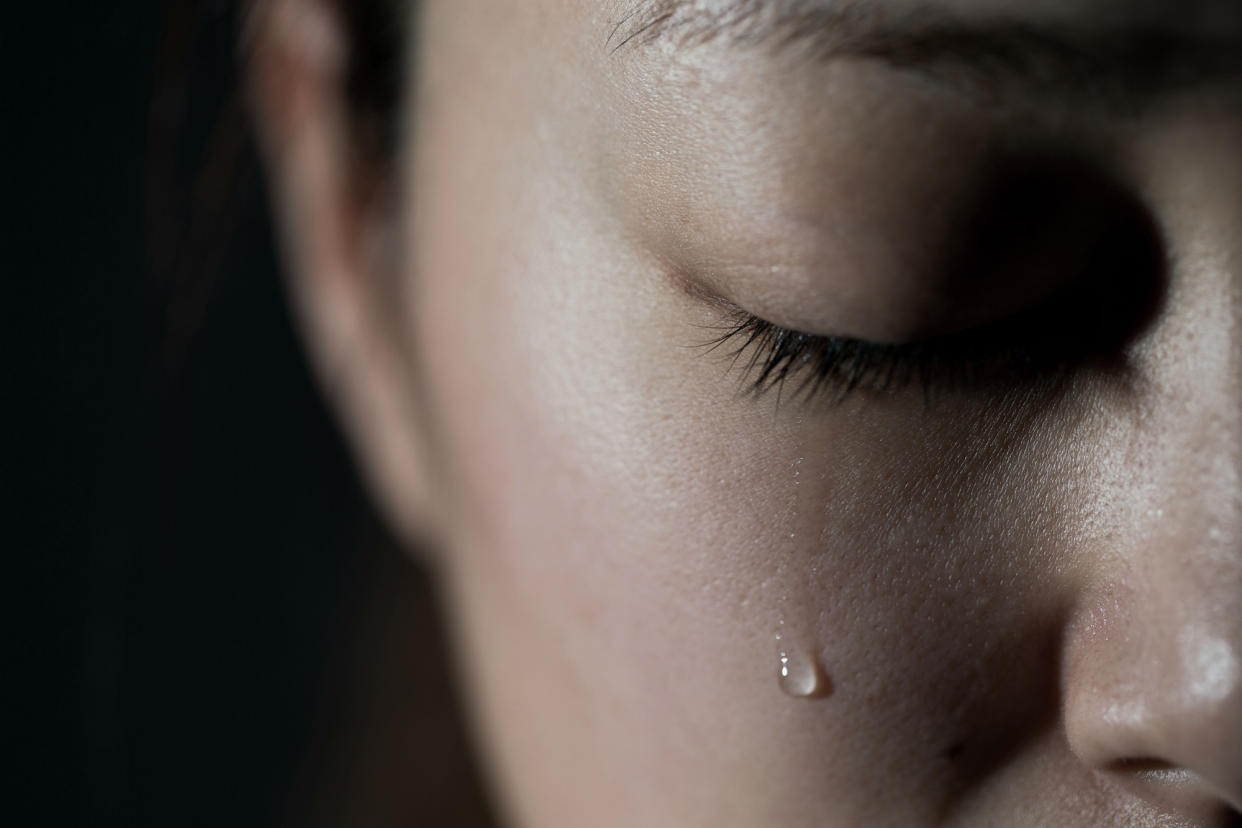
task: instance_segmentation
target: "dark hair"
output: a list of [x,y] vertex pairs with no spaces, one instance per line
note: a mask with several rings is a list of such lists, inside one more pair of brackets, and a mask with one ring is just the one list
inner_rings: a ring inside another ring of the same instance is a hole
[[[126,738],[120,779],[160,804],[246,778],[228,802],[212,802],[210,815],[288,807],[292,824],[355,824],[401,816],[420,825],[488,826],[485,797],[470,756],[434,617],[430,583],[385,535],[358,485],[298,348],[278,278],[267,196],[248,120],[244,76],[250,56],[238,41],[253,0],[190,0],[161,5],[145,160],[150,281],[143,289],[144,312],[151,320],[150,410],[134,417],[133,434],[115,466],[137,480],[132,526],[106,527],[123,541],[150,536],[152,546],[99,562],[107,585],[127,574],[102,601],[120,607],[100,636],[92,636],[91,664],[112,683],[112,654],[124,645],[125,716],[91,725]],[[344,79],[357,160],[379,167],[396,156],[416,0],[309,0],[331,3],[349,47]],[[204,721],[213,725],[213,745],[196,748],[193,762],[247,739],[245,762],[217,762],[224,775],[155,786],[148,779],[185,781],[171,770]],[[155,645],[188,633],[218,656],[206,685],[187,660],[167,662]],[[219,687],[232,694],[216,717],[182,716],[185,698],[199,708],[216,701]],[[155,632],[120,631],[131,615],[161,621]],[[92,714],[122,696],[109,685],[101,700],[90,699]],[[159,692],[175,669],[184,692]],[[238,629],[246,630],[246,647],[230,647]],[[169,763],[147,746],[172,750]],[[293,568],[299,575],[287,584],[278,579]],[[109,521],[117,498],[107,495]],[[117,799],[131,792],[117,783]],[[100,589],[92,586],[94,613]]]
[[398,134],[398,112],[406,87],[406,68],[409,63],[411,16],[417,12],[418,0],[343,0],[340,5],[343,24],[352,45],[346,81],[346,91],[356,126],[355,136],[360,155],[382,161],[390,160],[396,150]]
[[[229,48],[252,0],[234,0],[222,4],[201,0],[167,5],[163,11],[159,52],[151,97],[146,178],[148,268],[153,275],[151,297],[166,308],[165,363],[174,372],[198,332],[211,295],[217,287],[221,259],[233,234],[240,195],[257,174],[242,88],[244,67],[235,65],[231,73],[221,74],[220,64],[211,65],[210,55]],[[406,86],[412,16],[418,12],[419,0],[335,0],[350,48],[345,81],[354,134],[355,158],[378,170],[394,160],[399,141],[399,111]],[[188,123],[189,114],[207,124],[206,128]],[[202,81],[205,54],[211,81]],[[194,99],[193,113],[186,105]]]

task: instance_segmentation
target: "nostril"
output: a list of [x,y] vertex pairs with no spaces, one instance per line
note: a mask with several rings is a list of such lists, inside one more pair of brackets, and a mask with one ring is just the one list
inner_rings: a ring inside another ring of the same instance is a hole
[[1116,761],[1110,765],[1110,770],[1123,773],[1136,774],[1142,774],[1156,772],[1165,772],[1176,769],[1172,764],[1162,760],[1151,758],[1136,758]]
[[1198,778],[1193,772],[1160,759],[1148,758],[1137,758],[1117,761],[1110,766],[1110,770],[1139,780],[1148,784],[1169,787],[1184,787],[1194,784]]
[[1184,767],[1157,758],[1139,757],[1112,762],[1104,768],[1118,779],[1135,794],[1169,813],[1191,818],[1199,822],[1231,828],[1242,828],[1242,814],[1212,792],[1200,775]]

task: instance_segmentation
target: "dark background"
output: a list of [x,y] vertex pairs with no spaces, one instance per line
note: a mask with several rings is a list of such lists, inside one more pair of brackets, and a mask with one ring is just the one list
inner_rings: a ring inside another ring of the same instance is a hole
[[474,826],[487,824],[485,806],[466,751],[426,576],[389,538],[361,494],[356,475],[306,369],[284,308],[261,180],[237,94],[236,3],[216,2],[6,4],[0,18],[4,206],[0,244],[6,343],[4,501],[16,531],[6,532],[8,648],[5,684],[13,693],[5,739],[14,767],[9,825],[181,826],[356,825]]

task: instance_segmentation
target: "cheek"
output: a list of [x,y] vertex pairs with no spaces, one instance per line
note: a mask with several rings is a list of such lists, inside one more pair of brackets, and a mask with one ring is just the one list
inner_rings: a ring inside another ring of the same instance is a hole
[[[747,807],[779,809],[781,802],[820,802],[838,812],[949,784],[943,752],[976,733],[1038,718],[1020,700],[1041,696],[1039,632],[1059,610],[1060,578],[1074,563],[1049,551],[1073,547],[1059,527],[1093,525],[1079,514],[1090,500],[1071,487],[1091,465],[1074,455],[1069,435],[1090,431],[1062,410],[967,405],[926,415],[920,399],[894,406],[867,400],[825,413],[743,399],[725,361],[701,353],[715,319],[667,284],[612,233],[558,153],[516,143],[496,149],[474,124],[423,138],[410,313],[448,510],[448,578],[483,723],[507,772],[550,801],[566,798],[565,773],[581,781],[580,805],[611,801],[599,779],[654,779],[650,800],[661,800],[660,785],[700,792],[674,796],[628,824],[669,823],[673,801],[690,803],[681,824],[797,824],[788,815],[766,810],[747,815],[719,791],[767,786]],[[778,673],[783,646],[822,666],[827,681],[815,700],[794,700],[781,693]]]
[[[566,216],[565,197],[530,195],[520,227],[511,213],[487,218],[474,214],[472,226],[489,228],[496,238],[446,239],[438,266],[424,272],[454,274],[425,283],[416,327],[447,467],[455,472],[456,540],[486,562],[494,580],[519,597],[515,603],[550,627],[573,619],[585,642],[610,633],[628,639],[647,661],[656,656],[649,642],[671,640],[682,615],[718,617],[746,605],[770,568],[756,552],[786,514],[770,515],[763,486],[773,441],[744,433],[728,394],[708,393],[687,355],[701,335],[639,267]],[[635,617],[651,625],[650,636],[634,628]]]
[[[753,768],[756,754],[783,768],[774,788],[802,798],[906,780],[915,787],[947,773],[939,754],[997,718],[1032,719],[1019,699],[1035,694],[1042,651],[1006,670],[995,669],[1012,640],[1028,642],[1059,607],[1056,550],[1070,546],[1058,527],[1088,524],[1069,515],[1074,461],[1052,423],[1065,412],[1034,416],[1020,404],[990,412],[971,406],[925,415],[921,400],[894,407],[867,400],[825,413],[742,399],[725,363],[696,351],[712,321],[591,224],[592,207],[550,187],[486,199],[507,209],[446,223],[423,250],[424,283],[417,321],[430,401],[451,480],[459,593],[483,690],[504,686],[504,697],[485,702],[495,723],[525,753],[567,719],[607,744],[607,773],[631,774],[655,761],[694,768],[715,786]],[[780,647],[794,646],[821,665],[833,689],[823,699],[796,702],[780,693]],[[536,738],[513,721],[543,722]],[[1010,712],[989,708],[999,697]]]
[[704,745],[753,743],[751,706],[772,688],[770,638],[775,627],[777,568],[768,555],[770,537],[788,531],[785,507],[768,501],[788,486],[769,486],[771,468],[793,460],[770,454],[774,440],[749,435],[717,370],[710,373],[720,390],[709,393],[686,354],[699,333],[634,263],[564,216],[564,197],[531,197],[520,227],[512,215],[472,216],[471,226],[496,234],[485,240],[442,231],[422,253],[426,277],[415,320],[444,466],[452,471],[451,585],[479,710],[502,764],[532,796],[560,797],[566,772],[581,780],[582,805],[611,801],[590,780],[646,778],[654,767],[694,768],[700,783],[670,771],[664,784],[697,787],[733,779],[735,772],[715,767],[725,756],[701,757]]

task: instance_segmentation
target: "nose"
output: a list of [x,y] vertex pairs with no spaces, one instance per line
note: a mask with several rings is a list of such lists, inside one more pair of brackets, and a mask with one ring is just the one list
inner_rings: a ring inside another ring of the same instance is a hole
[[[1095,640],[1074,652],[1066,703],[1066,725],[1070,745],[1079,758],[1108,780],[1164,811],[1205,824],[1235,824],[1242,819],[1242,650],[1237,629],[1187,617],[1170,601],[1158,601],[1149,591],[1124,589],[1125,597],[1111,591],[1093,611],[1095,627],[1084,635]],[[1223,619],[1225,612],[1201,614]],[[1212,601],[1212,596],[1200,593],[1200,601]],[[1236,599],[1229,606],[1238,618]]]
[[1127,428],[1127,446],[1113,467],[1125,470],[1115,482],[1111,508],[1125,515],[1097,558],[1097,564],[1068,637],[1063,677],[1065,727],[1071,750],[1109,784],[1124,787],[1161,810],[1201,824],[1242,825],[1242,409],[1242,325],[1238,325],[1240,302],[1232,302],[1234,275],[1219,281],[1220,291],[1200,290],[1194,298],[1184,295],[1170,309],[1156,336],[1164,367],[1155,368],[1145,409]]

